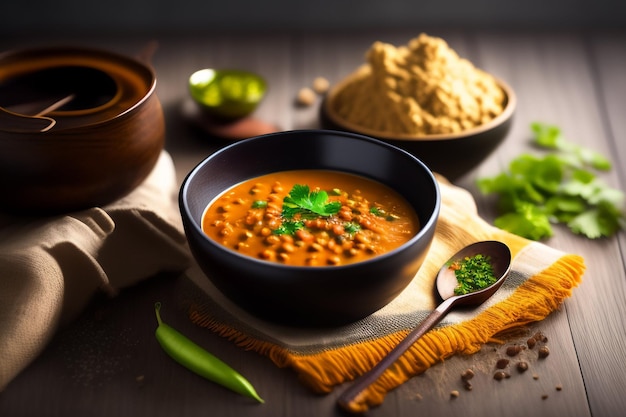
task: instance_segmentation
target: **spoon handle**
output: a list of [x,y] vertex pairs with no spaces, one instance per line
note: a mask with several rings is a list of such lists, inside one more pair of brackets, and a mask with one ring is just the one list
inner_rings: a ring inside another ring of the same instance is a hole
[[428,331],[439,322],[448,311],[456,299],[455,296],[444,301],[423,320],[418,327],[413,330],[377,364],[367,372],[357,378],[349,388],[339,396],[337,402],[340,407],[346,410],[351,410],[350,404],[368,387],[377,380],[380,375],[388,368],[407,350],[420,338]]

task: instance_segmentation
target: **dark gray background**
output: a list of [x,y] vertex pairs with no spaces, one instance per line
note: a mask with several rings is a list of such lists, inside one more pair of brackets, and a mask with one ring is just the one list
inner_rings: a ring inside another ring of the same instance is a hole
[[531,29],[541,30],[602,28],[619,29],[626,27],[626,2],[619,0],[430,0],[318,0],[312,1],[276,0],[103,0],[95,2],[87,0],[5,0],[0,7],[0,34],[4,36],[31,34],[92,33],[114,32],[123,33],[155,33],[201,31],[292,31],[382,28],[413,28],[417,31],[427,27]]

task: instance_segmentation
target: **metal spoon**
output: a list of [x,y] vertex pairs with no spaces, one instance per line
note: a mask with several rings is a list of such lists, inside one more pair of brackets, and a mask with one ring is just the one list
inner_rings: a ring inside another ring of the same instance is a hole
[[[337,401],[339,406],[347,410],[351,409],[349,405],[390,366],[412,345],[443,318],[453,306],[478,306],[492,296],[502,284],[510,272],[511,258],[511,252],[507,245],[498,241],[481,241],[469,245],[459,251],[443,265],[438,274],[436,280],[437,291],[443,302],[433,311],[392,350],[376,365],[370,370],[355,380],[352,386],[339,396]],[[499,278],[495,283],[486,288],[463,295],[454,295],[454,289],[458,284],[455,274],[449,267],[450,261],[460,260],[466,257],[472,257],[479,254],[489,257],[495,276]]]

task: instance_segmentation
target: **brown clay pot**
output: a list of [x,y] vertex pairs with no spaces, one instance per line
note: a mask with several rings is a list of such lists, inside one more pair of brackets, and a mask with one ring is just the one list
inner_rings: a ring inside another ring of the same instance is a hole
[[[152,170],[164,146],[165,126],[161,105],[155,93],[156,75],[149,63],[102,50],[57,47],[11,51],[0,55],[0,210],[28,214],[52,214],[105,205],[127,194],[138,186]],[[55,102],[58,108],[50,108]]]

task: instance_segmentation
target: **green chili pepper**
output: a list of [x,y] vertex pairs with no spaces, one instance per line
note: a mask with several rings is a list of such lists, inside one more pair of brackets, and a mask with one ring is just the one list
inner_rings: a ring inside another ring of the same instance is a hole
[[179,332],[162,321],[160,314],[161,302],[155,303],[155,309],[158,325],[155,334],[158,341],[167,354],[180,364],[199,375],[209,380],[219,384],[237,393],[253,398],[262,403],[264,402],[249,381],[228,365],[193,342]]

